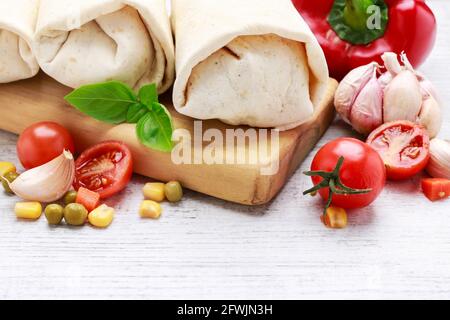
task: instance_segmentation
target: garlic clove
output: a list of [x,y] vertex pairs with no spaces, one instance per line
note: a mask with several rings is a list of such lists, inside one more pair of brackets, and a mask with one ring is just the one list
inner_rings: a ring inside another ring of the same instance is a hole
[[396,53],[390,52],[386,52],[381,57],[384,62],[384,64],[389,73],[394,77],[401,73],[404,69],[401,65],[399,61]]
[[383,90],[387,87],[392,80],[393,78],[392,74],[389,72],[384,72],[378,79],[378,81],[380,85]]
[[417,77],[418,77],[421,89],[421,93],[422,93],[424,99],[425,99],[429,96],[431,96],[436,100],[439,105],[441,104],[440,97],[431,81],[428,80],[425,76],[420,73],[417,73]]
[[419,123],[423,125],[427,130],[432,139],[438,135],[443,123],[442,111],[438,103],[432,96],[428,96],[423,102],[420,114],[419,115]]
[[335,95],[335,106],[337,111],[346,122],[350,124],[350,115],[352,107],[356,99],[362,90],[371,79],[375,76],[379,66],[377,63],[372,63],[367,65],[359,67],[353,70],[343,79],[339,85]]
[[360,93],[352,107],[350,119],[352,125],[355,130],[363,134],[369,134],[383,123],[383,110],[382,106],[383,100],[383,90],[376,78],[372,78]]
[[64,151],[60,156],[41,166],[27,171],[19,176],[10,186],[11,190],[18,196],[27,201],[37,201],[46,203],[55,201],[61,199],[64,195],[72,186],[75,174],[75,167],[73,155],[68,151]]
[[388,122],[400,120],[407,120],[415,123],[420,112],[422,104],[422,96],[419,82],[415,74],[408,70],[404,70],[397,75],[389,84],[384,91],[384,121]]
[[430,151],[431,157],[428,166],[426,170],[431,176],[435,178],[439,178],[450,179],[450,141],[443,140],[439,139],[433,139],[430,144]]

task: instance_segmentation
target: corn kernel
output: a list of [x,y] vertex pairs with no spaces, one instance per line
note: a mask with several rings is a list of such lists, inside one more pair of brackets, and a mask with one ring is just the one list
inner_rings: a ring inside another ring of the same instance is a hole
[[145,199],[154,201],[159,202],[160,202],[164,201],[165,197],[165,193],[164,189],[165,185],[162,183],[148,183],[144,186],[143,190],[143,194],[145,198]]
[[28,219],[35,220],[39,219],[42,214],[42,205],[38,202],[20,202],[15,204],[15,211],[17,218],[24,219]]
[[16,168],[14,164],[9,162],[0,162],[0,176],[4,177],[7,173],[12,172],[16,172]]
[[148,200],[144,201],[143,201],[140,207],[140,211],[139,212],[141,217],[144,218],[158,219],[161,215],[162,211],[160,204],[154,201]]
[[333,207],[329,207],[331,208],[328,208],[325,215],[321,217],[323,223],[328,227],[334,229],[341,229],[346,228],[348,222],[347,219],[347,214],[345,210],[341,208]]
[[95,209],[90,213],[89,212],[88,220],[90,224],[98,228],[107,228],[112,222],[114,218],[115,210],[112,208],[104,204]]

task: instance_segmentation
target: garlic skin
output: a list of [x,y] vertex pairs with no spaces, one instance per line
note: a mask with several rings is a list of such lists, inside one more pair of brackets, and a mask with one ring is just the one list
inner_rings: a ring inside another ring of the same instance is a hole
[[382,59],[387,70],[393,78],[394,77],[396,76],[403,71],[403,69],[399,62],[396,54],[392,52],[387,52],[382,55]]
[[390,122],[400,120],[407,120],[415,123],[420,112],[422,104],[422,96],[419,82],[416,76],[410,71],[406,70],[399,73],[389,84],[386,88],[384,94],[384,122]]
[[351,124],[350,117],[351,110],[354,103],[359,94],[362,90],[373,77],[376,73],[378,68],[379,67],[377,63],[372,63],[367,65],[359,67],[351,71],[341,82],[335,94],[335,99],[334,103],[337,111],[347,123]]
[[443,120],[440,99],[432,83],[422,74],[415,70],[404,53],[400,54],[400,60],[396,53],[386,52],[381,56],[385,66],[380,66],[376,62],[354,69],[341,82],[337,90],[335,98],[335,107],[340,116],[357,131],[362,134],[366,135],[384,123],[405,120],[421,124],[427,129],[431,138],[436,137],[441,129]]
[[426,170],[431,176],[435,178],[439,178],[450,179],[450,141],[443,140],[439,139],[433,139],[430,144],[430,151],[431,157],[428,166]]
[[367,84],[359,94],[351,110],[350,121],[354,128],[359,132],[366,135],[370,134],[374,130],[383,124],[382,104],[383,102],[383,90],[375,76]]
[[61,199],[64,195],[72,186],[75,174],[75,167],[73,155],[68,151],[64,151],[60,156],[41,166],[27,171],[19,176],[10,186],[11,190],[18,196],[23,199],[29,201],[36,201],[46,203],[52,202]]

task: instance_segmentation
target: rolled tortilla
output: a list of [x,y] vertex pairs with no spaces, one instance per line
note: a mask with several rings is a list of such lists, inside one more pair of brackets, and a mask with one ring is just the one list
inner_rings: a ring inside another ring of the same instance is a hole
[[31,50],[31,46],[38,9],[39,0],[0,0],[0,83],[6,83],[32,77],[40,70]]
[[113,80],[123,81],[132,87],[137,88],[149,83],[157,83],[160,94],[165,91],[173,84],[174,74],[174,48],[169,19],[167,13],[165,0],[41,0],[40,8],[36,31],[35,51],[39,64],[44,71],[59,82],[74,88],[87,84]]
[[306,121],[313,115],[315,107],[319,105],[325,94],[329,76],[326,61],[323,52],[311,31],[289,0],[232,0],[222,1],[200,0],[173,0],[172,5],[172,22],[176,40],[177,53],[176,60],[177,74],[173,94],[174,105],[179,112],[188,116],[199,119],[217,119],[233,125],[249,125],[255,127],[274,127],[285,130],[295,127]]

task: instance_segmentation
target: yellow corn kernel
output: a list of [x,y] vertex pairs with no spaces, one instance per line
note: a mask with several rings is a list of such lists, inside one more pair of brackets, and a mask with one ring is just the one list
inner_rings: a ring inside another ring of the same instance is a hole
[[103,204],[89,213],[88,218],[89,223],[94,226],[98,228],[107,228],[112,222],[114,218],[115,212],[116,211],[112,208],[107,206],[108,205]]
[[345,210],[341,208],[335,207],[331,207],[327,209],[326,214],[321,217],[322,222],[328,227],[334,229],[341,229],[346,228],[348,222],[347,218],[347,214]]
[[4,177],[7,173],[12,172],[16,172],[16,168],[14,164],[9,162],[0,162],[0,176]]
[[146,183],[143,189],[143,194],[145,198],[145,199],[154,201],[159,202],[160,202],[164,201],[165,197],[165,193],[164,189],[165,185],[162,183]]
[[160,204],[154,201],[148,200],[142,202],[139,212],[141,217],[144,218],[158,219],[161,215],[162,211]]
[[20,202],[15,204],[15,211],[17,218],[24,219],[28,219],[35,220],[39,219],[42,214],[43,210],[42,209],[42,205],[38,202]]

